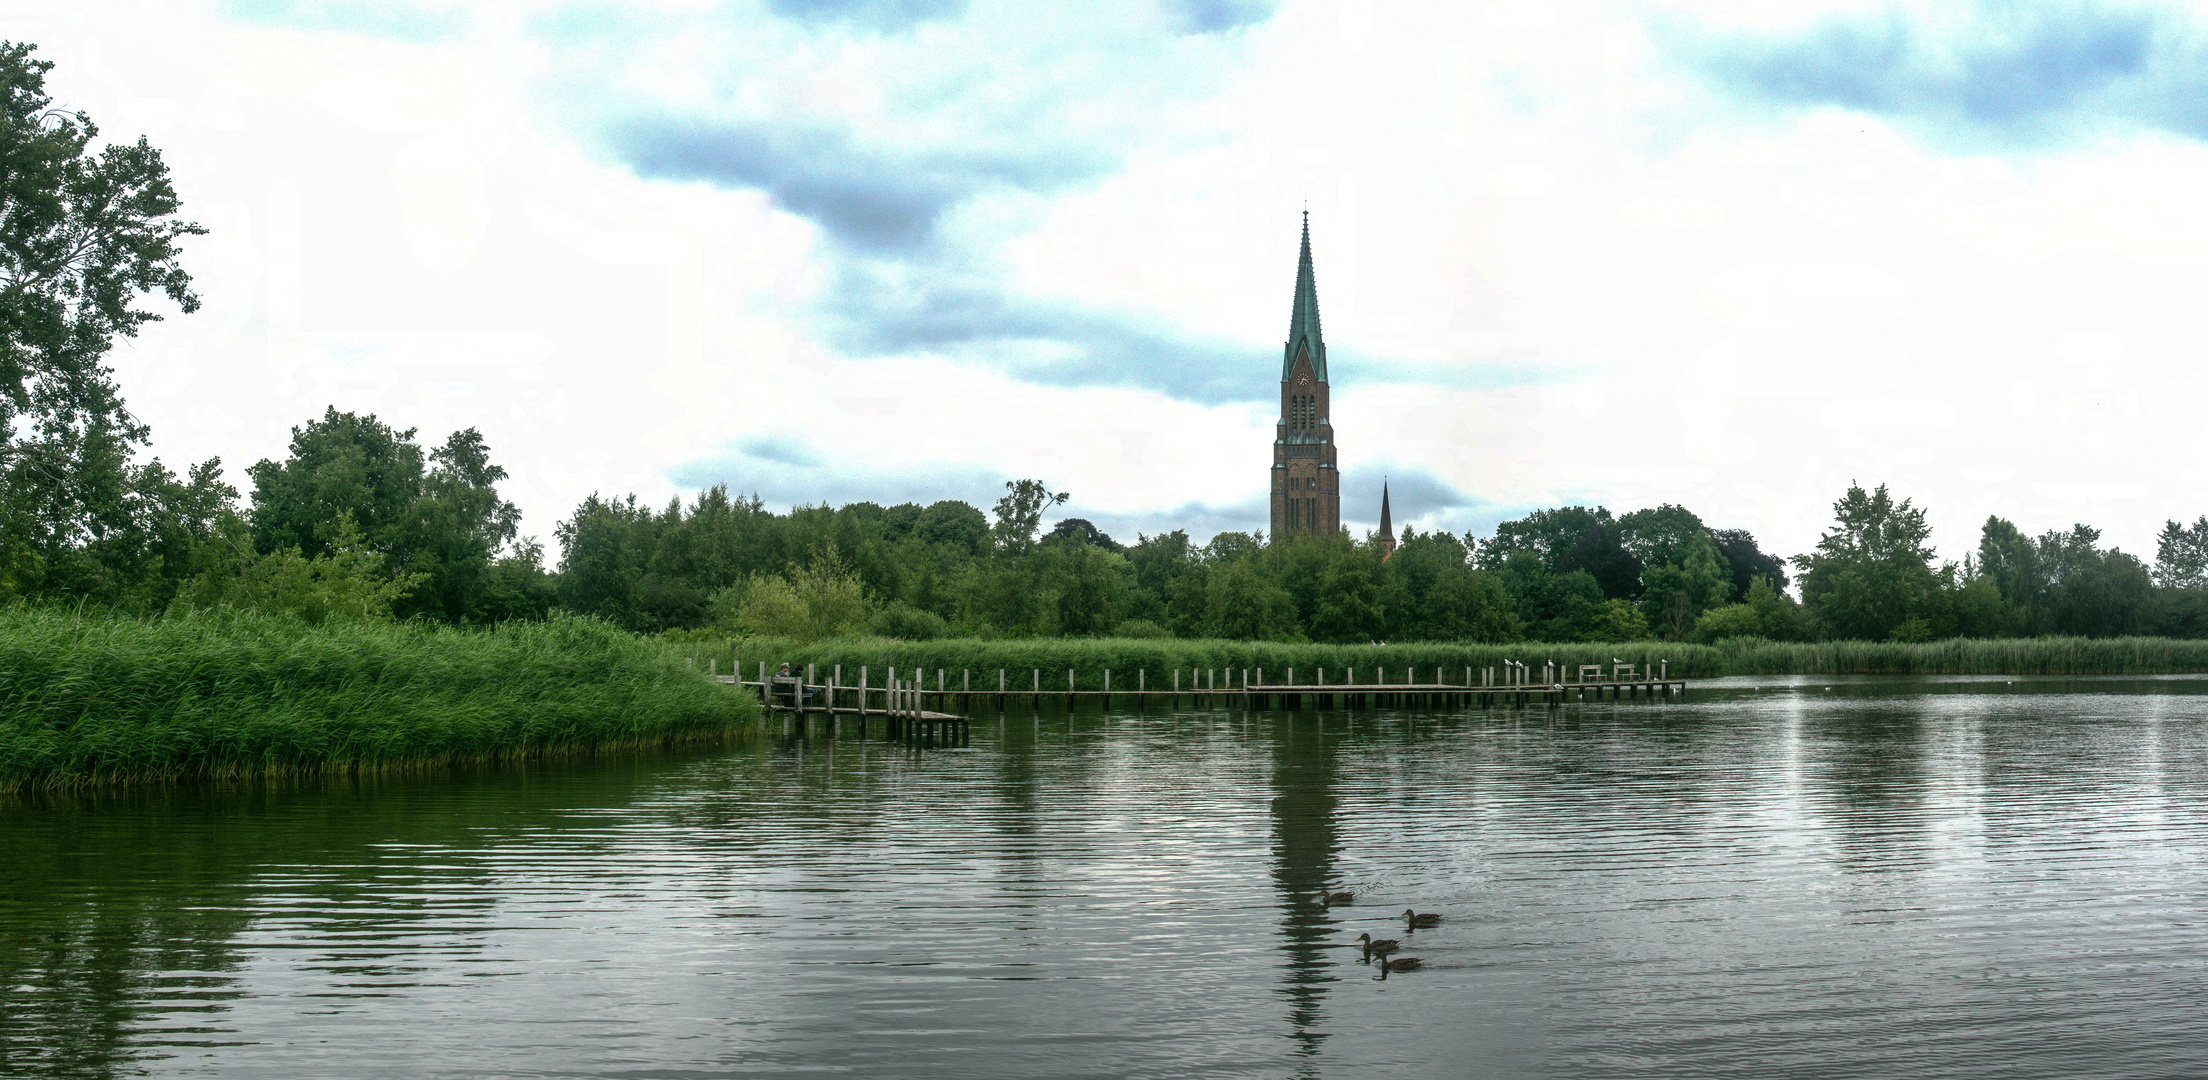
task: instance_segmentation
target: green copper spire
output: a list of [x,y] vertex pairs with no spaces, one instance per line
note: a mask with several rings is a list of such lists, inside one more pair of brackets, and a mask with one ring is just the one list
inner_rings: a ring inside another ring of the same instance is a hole
[[1299,352],[1308,347],[1314,375],[1321,382],[1328,381],[1325,353],[1316,294],[1308,224],[1308,210],[1304,214],[1302,241],[1294,299],[1290,333],[1285,347],[1283,381],[1289,378]]

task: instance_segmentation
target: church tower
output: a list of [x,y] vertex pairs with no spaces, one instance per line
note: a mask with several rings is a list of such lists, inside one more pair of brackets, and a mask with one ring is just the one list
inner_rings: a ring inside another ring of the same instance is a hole
[[1277,539],[1290,536],[1331,534],[1340,528],[1340,486],[1330,416],[1325,348],[1320,325],[1306,210],[1289,336],[1285,346],[1281,386],[1281,405],[1271,470],[1271,536]]
[[1382,550],[1382,562],[1388,561],[1399,544],[1393,531],[1387,483],[1384,478],[1378,542]]

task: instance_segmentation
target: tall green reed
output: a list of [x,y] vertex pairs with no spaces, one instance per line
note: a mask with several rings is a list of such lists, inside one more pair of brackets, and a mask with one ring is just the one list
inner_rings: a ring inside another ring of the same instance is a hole
[[284,618],[237,612],[203,612],[141,621],[18,608],[0,612],[0,790],[195,776],[239,776],[503,757],[701,737],[756,721],[758,702],[706,678],[660,647],[598,620],[566,616],[481,630],[374,622],[330,622],[315,627]]

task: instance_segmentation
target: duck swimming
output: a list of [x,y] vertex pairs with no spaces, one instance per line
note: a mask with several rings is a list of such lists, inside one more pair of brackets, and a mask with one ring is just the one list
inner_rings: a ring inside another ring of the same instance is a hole
[[1406,909],[1404,916],[1410,928],[1432,927],[1441,924],[1443,916],[1436,913],[1417,913],[1410,909]]
[[1401,947],[1401,941],[1397,939],[1372,939],[1369,934],[1361,934],[1359,939],[1365,960],[1369,961],[1375,955],[1383,956],[1396,951]]
[[1379,977],[1382,981],[1390,971],[1406,971],[1413,970],[1421,966],[1424,958],[1416,957],[1403,957],[1394,959],[1383,958],[1381,962],[1381,973]]
[[1355,895],[1354,891],[1328,891],[1322,888],[1319,896],[1323,907],[1338,904],[1350,904],[1354,899]]

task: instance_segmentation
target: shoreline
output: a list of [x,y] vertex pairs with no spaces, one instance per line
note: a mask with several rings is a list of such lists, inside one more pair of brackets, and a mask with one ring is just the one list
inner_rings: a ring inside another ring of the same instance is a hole
[[1070,668],[1075,690],[1100,691],[1110,670],[1113,691],[1134,691],[1140,679],[1152,693],[1168,688],[1174,673],[1223,681],[1223,672],[1249,670],[1251,680],[1279,684],[1294,670],[1294,683],[1311,684],[1323,668],[1329,681],[1347,681],[1349,671],[1400,681],[1407,670],[1452,683],[1511,662],[1530,664],[1536,673],[1552,661],[1563,671],[1596,664],[1608,672],[1620,661],[1676,679],[1745,675],[2126,675],[2208,673],[2208,640],[2156,638],[2073,638],[1955,639],[1917,643],[1840,641],[1786,642],[1734,638],[1713,643],[1659,642],[1322,644],[1191,639],[1064,638],[991,640],[950,638],[922,641],[853,637],[800,644],[767,638],[661,644],[699,667],[728,673],[734,663],[748,681],[762,662],[771,673],[782,662],[815,665],[822,683],[841,664],[843,686],[856,686],[863,667],[869,686],[880,687],[884,671],[922,669],[933,694],[935,673],[942,670],[947,691],[959,692],[962,673],[971,680],[971,693],[995,693],[1002,670],[1007,693],[1031,693],[1039,677],[1042,693],[1064,692]]

